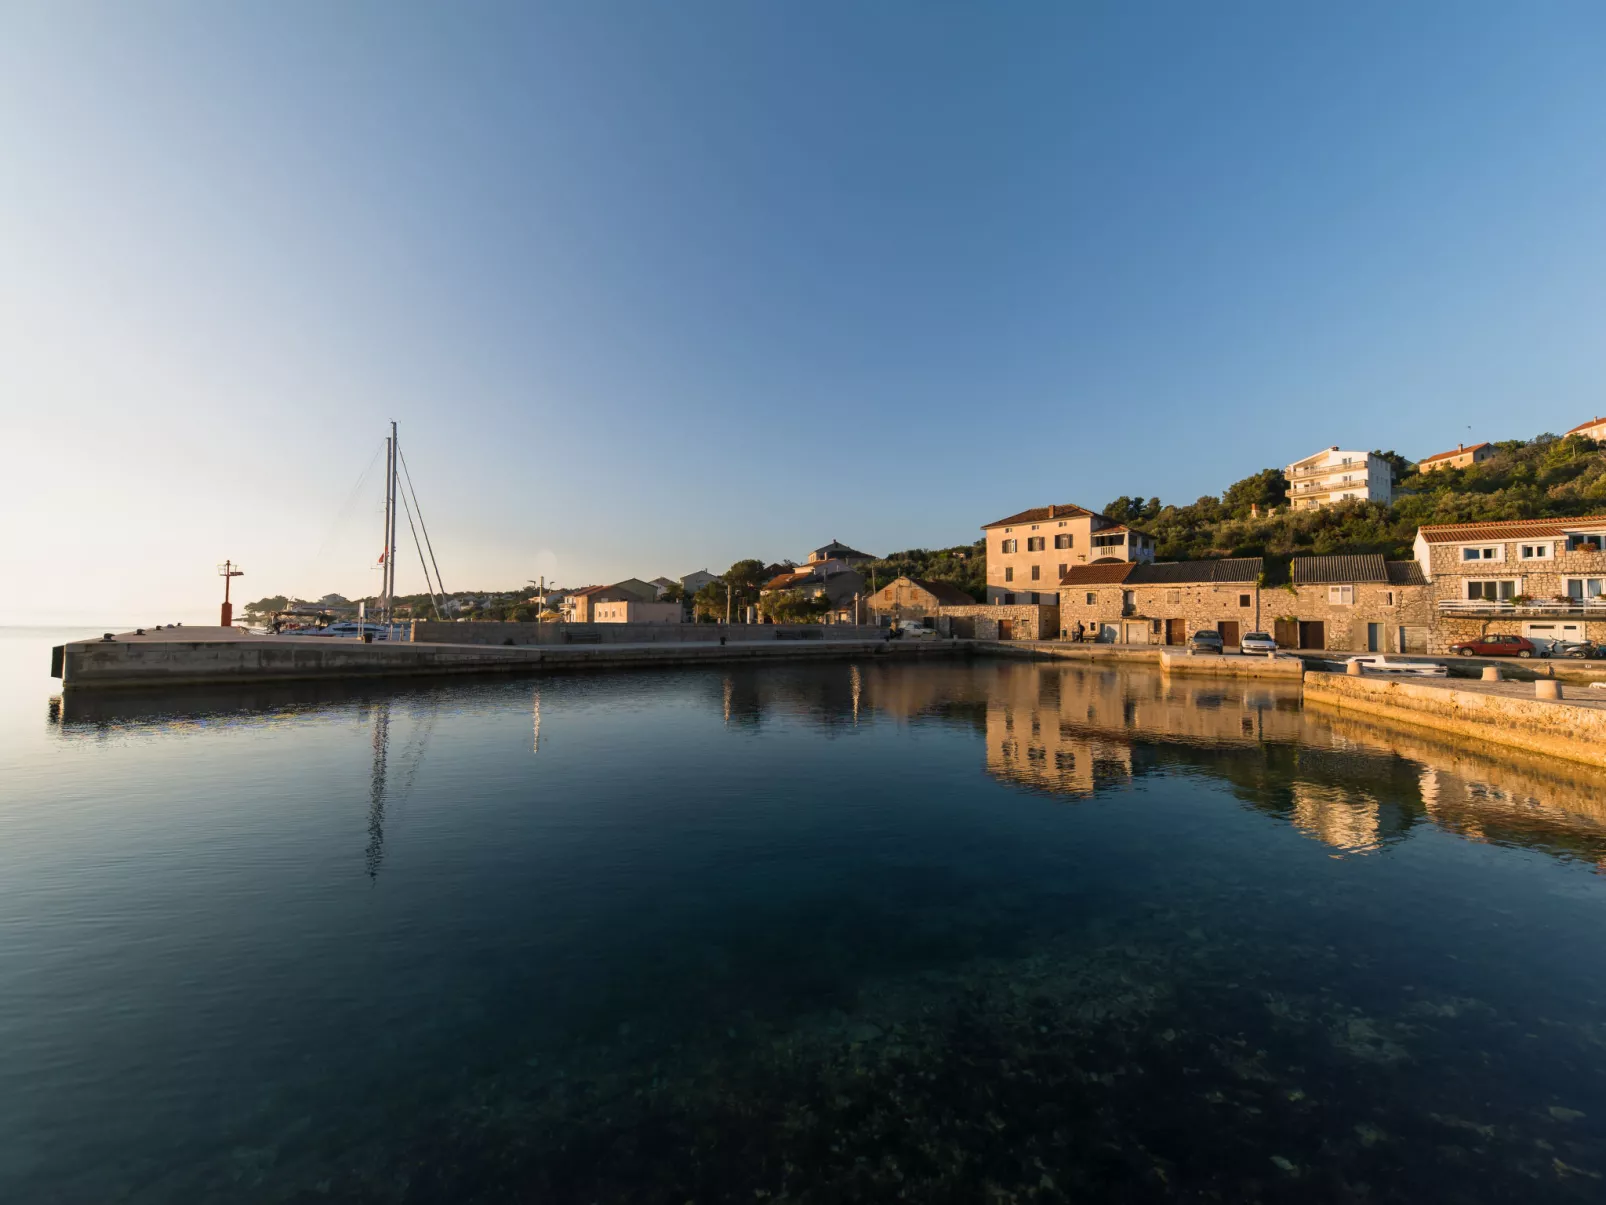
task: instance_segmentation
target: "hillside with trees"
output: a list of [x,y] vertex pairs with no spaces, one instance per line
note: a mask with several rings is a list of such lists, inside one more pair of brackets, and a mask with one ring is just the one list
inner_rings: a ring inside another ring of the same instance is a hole
[[1484,520],[1606,514],[1606,458],[1601,445],[1578,436],[1541,435],[1531,440],[1498,442],[1494,457],[1474,466],[1423,473],[1394,452],[1378,452],[1395,467],[1395,498],[1392,505],[1359,501],[1324,510],[1287,510],[1287,484],[1279,469],[1265,469],[1232,485],[1219,497],[1206,495],[1187,505],[1163,505],[1157,497],[1118,496],[1104,511],[1155,536],[1158,560],[1181,560],[1244,556],[1266,556],[1274,570],[1294,556],[1376,552],[1393,559],[1409,558],[1418,526]]

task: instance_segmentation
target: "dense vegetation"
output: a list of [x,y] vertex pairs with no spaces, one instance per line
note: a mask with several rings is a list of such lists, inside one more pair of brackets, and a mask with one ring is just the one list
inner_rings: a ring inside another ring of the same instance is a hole
[[874,590],[901,576],[949,582],[980,600],[985,600],[985,541],[979,540],[974,543],[933,550],[914,549],[893,553],[858,567],[865,576],[868,590]]
[[1574,435],[1564,439],[1543,435],[1532,440],[1499,442],[1494,456],[1479,465],[1422,474],[1394,452],[1381,453],[1395,468],[1395,499],[1392,505],[1357,501],[1327,510],[1293,512],[1286,508],[1286,483],[1279,469],[1265,469],[1232,485],[1220,497],[1206,496],[1188,505],[1165,505],[1155,498],[1118,497],[1105,508],[1106,514],[1135,524],[1155,537],[1158,560],[1178,560],[1236,556],[1264,556],[1276,563],[1294,555],[1380,553],[1391,558],[1408,558],[1418,526],[1484,520],[1583,515],[1606,512],[1606,457],[1597,443]]

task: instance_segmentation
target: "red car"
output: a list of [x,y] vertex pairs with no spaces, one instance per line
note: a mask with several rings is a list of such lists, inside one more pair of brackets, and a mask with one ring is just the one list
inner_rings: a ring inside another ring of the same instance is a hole
[[1539,652],[1533,643],[1521,636],[1496,634],[1452,645],[1451,651],[1462,656],[1516,656],[1522,658],[1532,658]]

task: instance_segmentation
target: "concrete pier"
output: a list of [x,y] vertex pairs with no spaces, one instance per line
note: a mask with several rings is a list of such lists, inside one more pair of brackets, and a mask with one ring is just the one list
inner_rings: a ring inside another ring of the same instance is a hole
[[226,628],[165,628],[144,633],[115,634],[113,638],[72,642],[54,649],[52,673],[61,678],[63,691],[254,682],[594,669],[755,661],[786,661],[882,656],[904,659],[961,654],[972,642],[944,640],[770,640],[766,641],[552,646],[499,646],[396,642],[362,643],[352,639],[303,636],[257,636]]

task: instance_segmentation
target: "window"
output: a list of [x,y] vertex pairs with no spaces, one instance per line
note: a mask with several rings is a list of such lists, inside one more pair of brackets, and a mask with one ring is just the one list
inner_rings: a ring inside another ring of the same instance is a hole
[[1014,539],[1007,539],[1002,541],[1001,548],[1001,553],[1010,554],[1017,552],[1018,541]]
[[1124,532],[1107,535],[1093,535],[1092,544],[1094,548],[1101,548],[1122,546],[1125,542]]
[[1043,551],[1045,547],[1045,537],[1029,537],[1027,543],[1029,552]]
[[1395,607],[1395,592],[1391,590],[1384,593],[1384,605],[1388,607]]
[[1167,591],[1167,602],[1173,604],[1181,602],[1181,594],[1180,590],[1173,589]]
[[1004,570],[1004,580],[1007,582],[1013,582],[1013,567],[1006,566]]
[[1252,606],[1252,596],[1249,594],[1239,594],[1239,607],[1246,608]]
[[1471,580],[1466,583],[1468,600],[1498,601],[1508,601],[1516,597],[1518,584],[1516,580]]
[[1569,578],[1566,583],[1568,598],[1575,600],[1597,600],[1602,597],[1603,589],[1603,578]]
[[1062,580],[1067,571],[1068,565],[1064,563],[1060,563],[1057,567],[1057,577]]
[[1461,558],[1463,562],[1487,561],[1503,561],[1504,546],[1483,546],[1481,547],[1463,547],[1461,551]]
[[1338,606],[1348,606],[1354,604],[1354,585],[1330,585],[1329,590],[1328,604]]
[[[1606,546],[1606,534],[1596,533],[1572,533],[1567,536],[1566,550],[1570,552],[1582,549],[1589,551],[1599,551]],[[1594,545],[1594,549],[1588,549],[1586,545]]]
[[1040,566],[1035,564],[1031,566],[1031,580],[1036,581],[1040,580]]
[[1074,546],[1073,542],[1074,537],[1071,533],[1056,534],[1054,547],[1057,549],[1068,549]]
[[1096,596],[1094,592],[1086,592],[1085,597],[1085,604],[1090,606],[1095,604]]
[[1523,544],[1519,546],[1519,559],[1526,560],[1550,559],[1552,555],[1553,545],[1548,543]]
[[1011,592],[1006,592],[1003,597],[1003,601],[1005,605],[1013,605],[1015,602],[1015,595]]

